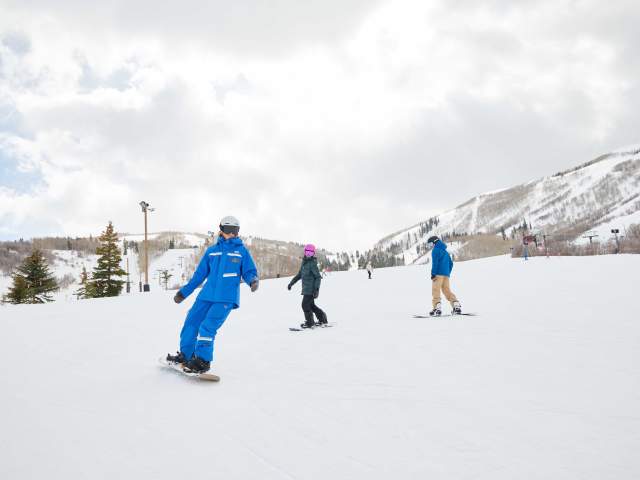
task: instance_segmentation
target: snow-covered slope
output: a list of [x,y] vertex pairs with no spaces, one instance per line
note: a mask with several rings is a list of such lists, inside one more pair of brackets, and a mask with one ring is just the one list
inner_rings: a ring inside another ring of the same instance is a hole
[[438,215],[430,225],[424,222],[388,236],[376,244],[376,249],[385,250],[394,245],[398,245],[398,255],[405,255],[406,263],[420,262],[424,259],[417,253],[416,246],[425,244],[428,236],[456,233],[498,233],[503,229],[507,233],[525,221],[532,226],[533,232],[564,235],[568,238],[574,238],[589,230],[600,228],[603,240],[610,237],[610,228],[623,228],[640,220],[640,146],[633,146],[604,155],[573,169],[521,185],[480,195],[451,210]]
[[[171,289],[179,285],[183,285],[188,279],[195,263],[196,249],[181,249],[177,248],[164,251],[160,255],[150,258],[149,263],[149,282],[152,290],[159,288],[164,288],[161,272],[167,270],[171,276],[168,281],[167,287]],[[129,267],[130,277],[132,284],[132,293],[137,293],[139,282],[144,282],[144,273],[143,268],[138,260],[138,255],[130,250],[127,256],[123,256],[122,266],[126,270],[126,259],[129,258]]]
[[[168,242],[171,238],[175,243],[177,245],[183,245],[192,247],[204,244],[207,235],[196,233],[174,232],[152,232],[147,235],[148,240],[165,240]],[[134,234],[127,233],[119,235],[120,239],[132,242],[144,242],[144,233]]]
[[[164,288],[160,272],[167,269],[171,277],[167,283],[168,288],[174,288],[185,283],[195,269],[199,249],[209,237],[203,234],[174,232],[154,232],[147,234],[150,241],[149,270],[149,285]],[[243,237],[246,244],[251,250],[260,272],[261,278],[268,278],[290,274],[298,269],[303,246],[292,242],[273,240],[256,237]],[[97,256],[74,250],[47,250],[53,259],[49,266],[54,276],[59,280],[65,279],[60,290],[53,295],[55,300],[75,300],[83,265],[90,275],[97,262]],[[121,234],[120,239],[120,246],[123,256],[121,265],[124,270],[130,272],[131,293],[139,292],[139,283],[144,281],[143,274],[143,264],[131,242],[136,242],[141,256],[143,251],[144,234]],[[337,271],[344,254],[335,254],[319,248],[318,255],[323,266]],[[12,284],[12,276],[0,274],[0,297],[7,292]],[[125,256],[123,246],[125,241],[130,245]],[[171,240],[177,248],[167,249]]]
[[[98,256],[94,254],[86,254],[73,250],[51,250],[54,260],[50,267],[50,271],[59,281],[64,280],[59,291],[55,292],[52,296],[55,301],[73,301],[77,300],[75,293],[79,288],[80,276],[84,266],[90,276],[97,263]],[[161,278],[160,271],[167,270],[171,276],[168,282],[168,288],[173,288],[186,282],[195,262],[195,249],[174,249],[163,252],[158,256],[150,258],[149,265],[149,280],[152,290],[158,288],[165,288]],[[123,255],[121,265],[124,270],[130,273],[129,277],[131,282],[131,294],[138,293],[138,283],[144,280],[142,271],[139,267],[138,256],[133,250],[129,250],[128,255]],[[11,276],[0,276],[0,296],[8,291],[12,284]]]
[[640,349],[640,304],[631,300],[636,293],[640,256],[623,255],[520,260],[498,257],[457,264],[452,285],[466,309],[482,313],[479,317],[412,319],[411,314],[428,310],[430,284],[425,267],[378,269],[370,282],[363,271],[330,274],[323,282],[319,303],[337,327],[293,334],[286,328],[302,321],[298,291],[286,292],[287,279],[265,281],[255,295],[243,288],[241,310],[234,311],[218,335],[215,371],[223,378],[219,384],[197,382],[157,367],[156,358],[176,347],[177,336],[191,300],[175,306],[169,292],[156,290],[148,294],[74,302],[0,307],[0,383],[0,479],[134,478],[139,479],[213,478],[232,479],[492,479],[635,479],[640,477]]
[[[58,281],[61,286],[60,290],[52,294],[52,298],[56,301],[65,300],[71,300],[76,298],[74,293],[79,287],[80,276],[84,266],[89,274],[97,264],[97,255],[91,254],[87,254],[74,250],[50,250],[54,260],[49,266],[51,272]],[[0,297],[8,291],[14,283],[10,275],[4,275],[0,274]]]

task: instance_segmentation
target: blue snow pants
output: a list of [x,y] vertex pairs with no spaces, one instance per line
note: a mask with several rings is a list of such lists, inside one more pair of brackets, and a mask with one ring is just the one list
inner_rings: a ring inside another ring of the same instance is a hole
[[200,300],[196,300],[189,311],[180,335],[180,350],[188,360],[194,354],[206,361],[211,362],[213,358],[214,342],[217,331],[223,324],[233,308],[233,304],[229,303],[216,303]]

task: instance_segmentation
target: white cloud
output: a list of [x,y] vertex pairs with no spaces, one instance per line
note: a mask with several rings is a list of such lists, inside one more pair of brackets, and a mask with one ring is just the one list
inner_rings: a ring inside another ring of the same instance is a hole
[[[613,11],[596,2],[547,1],[543,2],[412,2],[312,4],[280,1],[265,9],[262,2],[210,2],[205,11],[180,11],[177,2],[110,2],[87,9],[84,2],[57,2],[55,10],[46,2],[7,2],[0,28],[0,107],[20,119],[20,131],[6,131],[3,138],[20,145],[21,162],[40,172],[46,185],[28,196],[3,188],[0,206],[1,235],[31,233],[95,234],[110,218],[120,230],[139,231],[138,202],[143,198],[158,207],[151,224],[154,229],[209,230],[227,213],[241,217],[246,232],[268,237],[315,242],[333,249],[366,248],[380,237],[485,190],[512,185],[586,160],[610,148],[638,141],[631,125],[639,119],[633,107],[640,97],[637,84],[638,61],[627,43],[638,36],[626,18],[640,12],[631,1]],[[591,20],[600,13],[607,28]],[[38,231],[38,218],[49,218]]]

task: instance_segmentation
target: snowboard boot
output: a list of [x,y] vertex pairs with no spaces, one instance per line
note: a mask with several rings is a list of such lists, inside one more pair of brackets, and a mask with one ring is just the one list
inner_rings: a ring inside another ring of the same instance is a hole
[[187,363],[187,360],[183,353],[184,352],[176,352],[175,356],[170,354],[167,355],[166,360],[168,363],[177,364],[183,364]]
[[301,328],[313,328],[315,325],[313,318],[313,313],[311,312],[304,312],[305,318],[305,323],[301,324]]
[[429,316],[439,316],[442,314],[441,307],[441,303],[437,303],[435,307],[429,312]]
[[184,367],[184,371],[188,373],[203,373],[207,372],[210,368],[210,362],[194,355],[191,360],[188,361]]
[[323,310],[322,313],[320,315],[316,315],[318,321],[318,325],[322,326],[327,325],[328,322],[326,313]]
[[452,305],[453,310],[452,311],[452,315],[458,315],[462,314],[461,306],[460,302],[456,301],[454,301]]

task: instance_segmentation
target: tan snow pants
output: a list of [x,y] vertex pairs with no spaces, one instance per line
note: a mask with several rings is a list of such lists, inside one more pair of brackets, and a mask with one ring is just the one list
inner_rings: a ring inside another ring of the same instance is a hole
[[450,281],[449,277],[441,275],[436,275],[432,282],[432,305],[434,309],[437,304],[441,302],[441,296],[440,292],[442,292],[446,298],[451,304],[453,307],[453,302],[458,301],[457,298],[450,288]]

